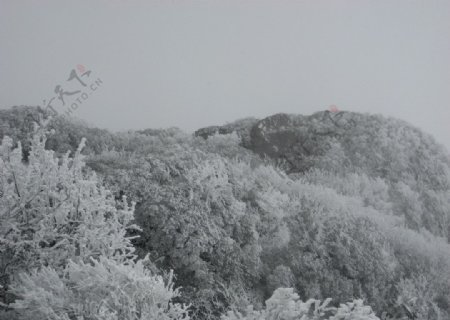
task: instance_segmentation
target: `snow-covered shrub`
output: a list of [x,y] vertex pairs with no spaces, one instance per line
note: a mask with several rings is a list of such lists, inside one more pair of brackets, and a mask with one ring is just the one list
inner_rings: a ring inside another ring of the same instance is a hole
[[403,309],[416,316],[420,319],[431,319],[440,320],[446,318],[435,301],[437,300],[437,291],[434,287],[432,282],[428,280],[425,276],[422,275],[417,277],[413,277],[409,279],[402,279],[396,286],[399,293],[396,303],[397,306],[402,306]]
[[101,256],[98,260],[93,259],[90,263],[79,262],[77,263],[70,261],[64,270],[62,277],[54,268],[44,267],[29,274],[22,275],[15,291],[21,298],[12,305],[24,319],[47,320],[88,319],[109,320],[134,320],[143,319],[174,320],[189,319],[186,306],[171,303],[171,299],[178,296],[178,290],[173,289],[171,275],[166,284],[162,276],[153,276],[145,266],[144,260],[122,262]]
[[1,284],[5,292],[0,306],[14,308],[22,319],[82,320],[95,319],[103,320],[172,319],[189,319],[186,308],[178,304],[173,304],[169,301],[178,295],[178,290],[173,290],[171,277],[166,285],[162,278],[154,275],[143,266],[145,261],[137,260],[127,231],[136,227],[132,224],[134,205],[129,206],[125,198],[117,202],[109,191],[102,187],[95,176],[86,172],[81,151],[84,145],[83,141],[72,158],[67,154],[61,158],[56,158],[53,152],[45,149],[46,134],[39,129],[32,140],[29,158],[24,162],[20,142],[15,149],[11,138],[5,137],[0,147],[0,238]]
[[303,302],[292,288],[279,288],[273,294],[271,298],[266,301],[266,308],[259,311],[254,311],[252,305],[248,307],[244,315],[238,312],[231,311],[226,315],[222,317],[222,320],[376,320],[380,318],[375,316],[371,308],[363,304],[362,300],[356,300],[350,303],[342,304],[337,308],[328,306],[332,299],[328,299],[322,302],[318,300],[313,299]]
[[130,238],[126,236],[127,229],[136,227],[132,224],[134,207],[129,207],[125,200],[117,203],[108,190],[99,185],[95,175],[89,175],[83,172],[84,163],[81,151],[84,145],[83,140],[72,159],[68,153],[60,159],[54,157],[54,152],[45,149],[45,135],[39,130],[33,139],[27,163],[22,160],[22,152],[20,142],[17,148],[13,148],[13,141],[5,136],[0,147],[0,168],[2,195],[0,199],[0,241],[2,245],[1,256],[10,262],[3,271],[13,277],[17,272],[24,271],[43,265],[63,268],[68,259],[83,261],[89,261],[90,257],[106,256],[121,260],[132,257],[134,249]]

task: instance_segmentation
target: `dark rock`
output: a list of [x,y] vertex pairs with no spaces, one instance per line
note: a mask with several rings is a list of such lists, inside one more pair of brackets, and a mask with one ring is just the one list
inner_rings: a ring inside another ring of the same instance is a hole
[[206,139],[211,136],[218,134],[224,135],[228,134],[235,133],[241,138],[242,145],[250,149],[250,132],[254,124],[258,122],[258,120],[254,118],[244,118],[246,119],[241,119],[231,123],[221,126],[211,126],[199,129],[200,130],[195,131],[194,135]]

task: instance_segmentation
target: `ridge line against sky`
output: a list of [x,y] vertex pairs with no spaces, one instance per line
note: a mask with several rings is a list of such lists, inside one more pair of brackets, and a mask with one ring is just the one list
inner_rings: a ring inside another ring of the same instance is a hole
[[94,125],[115,130],[170,127],[175,126],[187,131],[251,116],[261,118],[277,113],[311,114],[335,105],[342,110],[377,113],[402,119],[430,133],[450,150],[450,1],[390,1],[224,1],[81,1],[73,2],[56,0],[28,1],[1,0],[0,8],[0,108],[7,108],[16,105],[41,105],[55,95],[55,86],[66,84],[71,70],[81,65],[92,71],[92,75],[101,79],[103,83],[76,111],[76,115]]

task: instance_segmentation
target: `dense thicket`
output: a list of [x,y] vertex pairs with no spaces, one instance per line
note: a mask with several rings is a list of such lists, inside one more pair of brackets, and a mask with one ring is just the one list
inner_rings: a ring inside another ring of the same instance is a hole
[[[173,302],[191,303],[190,316],[200,319],[216,319],[233,309],[224,319],[275,319],[283,310],[287,319],[313,314],[318,302],[302,302],[311,298],[322,300],[331,297],[330,308],[357,298],[363,299],[377,314],[414,315],[420,319],[448,319],[450,310],[450,247],[448,243],[450,170],[446,152],[429,136],[401,121],[370,115],[320,113],[309,117],[279,115],[259,121],[251,119],[227,125],[226,130],[219,127],[201,130],[193,136],[174,129],[113,134],[61,119],[55,119],[49,125],[56,133],[49,136],[46,145],[61,154],[68,150],[76,150],[79,139],[85,135],[89,149],[84,152],[89,170],[95,171],[104,185],[119,199],[124,195],[136,203],[134,218],[142,231],[130,230],[128,236],[140,235],[132,241],[139,257],[149,255],[154,272],[174,270],[174,283],[182,289]],[[360,312],[370,318],[371,311],[356,302],[328,312]],[[25,135],[11,131],[14,138],[23,140]],[[299,296],[288,290],[274,291],[282,287],[295,289]]]
[[116,202],[111,193],[98,183],[95,174],[83,173],[84,162],[81,153],[84,144],[83,139],[72,158],[67,154],[61,158],[54,157],[54,152],[45,149],[46,136],[40,128],[33,137],[27,159],[23,158],[21,143],[14,149],[12,138],[4,137],[0,146],[0,256],[1,302],[0,319],[66,320],[73,319],[134,320],[141,319],[189,319],[186,308],[171,301],[179,292],[172,287],[172,277],[166,280],[150,271],[145,265],[148,259],[138,260],[126,230],[138,228],[132,223],[134,208],[129,206],[125,199]]

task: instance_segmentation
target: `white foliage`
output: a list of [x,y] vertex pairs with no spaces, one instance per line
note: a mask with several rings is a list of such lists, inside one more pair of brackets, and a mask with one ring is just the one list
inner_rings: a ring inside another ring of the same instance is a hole
[[52,151],[45,150],[45,137],[43,133],[38,132],[33,139],[31,152],[27,163],[22,160],[22,150],[20,145],[16,148],[12,148],[12,140],[5,137],[0,148],[0,159],[3,184],[3,195],[0,199],[0,242],[5,245],[3,253],[8,250],[14,254],[15,264],[10,264],[19,270],[8,270],[10,274],[42,265],[49,265],[59,268],[69,259],[85,261],[91,257],[104,256],[120,259],[131,257],[134,250],[125,230],[136,227],[131,224],[134,208],[127,205],[126,200],[117,205],[109,191],[100,186],[95,176],[83,174],[84,161],[81,152],[85,142],[83,140],[73,158],[67,154],[61,159],[55,158]]
[[329,307],[331,299],[327,299],[323,302],[313,299],[303,302],[292,288],[278,288],[273,294],[271,298],[266,301],[266,308],[259,311],[254,311],[252,305],[248,307],[244,315],[238,312],[231,311],[226,315],[222,317],[222,320],[380,320],[374,314],[371,308],[363,304],[362,300],[356,300],[350,303],[342,304],[337,308]]
[[161,277],[152,275],[144,266],[144,260],[137,261],[127,230],[138,227],[132,224],[134,205],[129,206],[125,198],[120,202],[116,202],[111,193],[99,184],[95,175],[85,174],[83,157],[81,151],[84,145],[83,140],[72,158],[67,154],[60,159],[54,157],[54,153],[45,149],[45,134],[39,130],[33,139],[28,162],[22,161],[22,150],[20,144],[14,149],[12,139],[4,138],[0,148],[0,179],[2,194],[0,198],[0,256],[2,263],[6,261],[2,272],[9,276],[13,293],[19,298],[12,305],[23,319],[52,319],[56,320],[83,319],[125,320],[150,319],[188,319],[186,307],[171,303],[170,300],[178,295],[178,291],[173,289],[171,277],[166,285]]
[[22,298],[12,305],[26,319],[42,320],[47,319],[55,320],[78,319],[121,320],[156,319],[166,320],[173,319],[189,319],[186,307],[171,303],[171,299],[178,296],[178,290],[173,290],[172,276],[170,276],[167,285],[161,276],[153,276],[144,265],[145,260],[121,262],[105,257],[101,257],[97,260],[92,259],[90,263],[77,263],[70,261],[64,270],[62,278],[52,267],[44,267],[40,270],[22,276],[16,291]]

